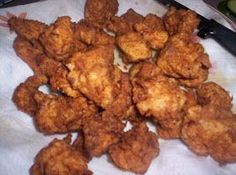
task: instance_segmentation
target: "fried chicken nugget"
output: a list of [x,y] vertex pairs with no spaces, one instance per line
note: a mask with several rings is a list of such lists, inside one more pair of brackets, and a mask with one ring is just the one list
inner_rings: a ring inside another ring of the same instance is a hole
[[150,131],[148,131],[148,128],[144,122],[140,124],[135,126],[130,130],[128,132],[124,133],[121,139],[121,141],[116,144],[112,145],[109,149],[109,153],[110,157],[116,166],[117,166],[123,170],[130,171],[140,174],[144,174],[147,170],[150,165],[152,160],[156,157],[157,157],[159,153],[159,149],[158,138],[156,134]]
[[207,79],[208,75],[208,70],[211,66],[208,56],[204,51],[204,49],[201,44],[191,42],[189,36],[184,34],[178,34],[171,37],[165,46],[161,51],[159,56],[157,60],[157,64],[159,68],[163,71],[165,75],[170,76],[177,79],[182,85],[189,87],[195,87],[201,84]]
[[212,105],[200,106],[197,105],[190,108],[184,120],[183,125],[181,139],[187,144],[190,149],[198,155],[205,156],[209,155],[221,164],[230,163],[235,162],[236,160],[236,118],[234,114],[230,111],[225,110]]
[[[160,137],[167,139],[174,138],[180,138],[180,133],[181,125],[184,113],[184,107],[186,103],[186,96],[184,91],[180,89],[177,83],[174,79],[168,78],[160,74],[154,65],[147,64],[143,64],[137,68],[140,70],[135,67],[130,70],[132,80],[131,80],[133,87],[133,100],[142,116],[150,117],[157,123],[159,127],[157,128],[159,133]],[[153,71],[149,71],[152,67]],[[149,76],[153,74],[154,76]]]
[[202,84],[196,89],[198,100],[201,105],[205,105],[209,104],[217,106],[218,108],[222,108],[226,110],[230,110],[232,107],[232,97],[230,97],[229,92],[228,92],[219,85],[213,82],[207,82]]
[[38,66],[37,68],[40,72],[42,74],[48,77],[49,81],[49,83],[51,86],[51,90],[62,93],[75,98],[81,96],[82,96],[80,92],[79,91],[72,88],[70,83],[67,78],[68,73],[68,69],[60,62],[50,58],[43,54],[43,55],[38,56],[36,59],[37,65]]
[[106,25],[106,29],[109,31],[113,32],[118,35],[121,35],[130,32],[134,32],[134,26],[135,24],[143,21],[144,17],[136,12],[132,9],[128,9],[127,12],[120,16],[121,17],[116,16],[112,17],[109,21],[107,21]]
[[61,61],[69,57],[72,53],[74,49],[74,45],[73,26],[71,20],[71,18],[67,16],[62,16],[64,17],[60,17],[52,24],[46,29],[44,31],[40,37],[39,36],[40,41],[44,47],[46,52],[48,56],[53,58],[59,61]]
[[107,151],[110,146],[116,143],[120,140],[121,134],[122,133],[125,126],[121,121],[112,116],[105,116],[102,114],[90,118],[86,121],[82,130],[85,138],[84,143],[85,149],[89,152],[90,156],[99,156],[102,154]]
[[75,39],[83,42],[87,44],[88,45],[103,45],[114,44],[115,42],[115,38],[109,35],[101,29],[97,27],[90,23],[83,20],[82,20],[75,24],[75,26],[74,35]]
[[161,19],[157,16],[152,14],[148,14],[144,19],[142,22],[139,22],[134,25],[135,30],[143,35],[143,37],[149,44],[153,49],[159,49],[163,48],[165,43],[166,43],[168,38],[168,34],[167,31],[165,31],[163,23]]
[[47,27],[47,25],[41,22],[34,20],[27,19],[23,19],[15,17],[13,17],[8,20],[8,24],[10,28],[10,30],[14,30],[18,35],[31,41],[36,40],[38,40],[39,37],[44,31]]
[[69,70],[68,79],[72,85],[73,89],[78,89],[87,97],[95,102],[99,106],[105,108],[111,104],[114,100],[114,93],[113,91],[116,80],[116,76],[113,64],[113,56],[114,46],[104,46],[100,45],[100,46],[93,47],[88,50],[84,52],[78,52],[73,55],[68,61],[66,65]]
[[39,72],[38,67],[36,59],[40,54],[43,54],[43,49],[39,42],[35,40],[31,42],[23,37],[17,36],[15,40],[14,39],[13,47],[18,57],[19,57],[32,69],[35,74],[40,73],[40,70]]
[[48,81],[47,77],[46,77],[42,75],[35,75],[28,78],[27,78],[25,82],[18,85],[14,92],[12,99],[16,105],[18,109],[19,110],[24,112],[28,114],[33,117],[34,117],[37,111],[37,104],[33,97],[34,97],[34,95],[38,90],[39,86],[40,86],[47,83]]
[[106,20],[108,20],[118,12],[118,8],[119,4],[118,4],[117,0],[87,0],[85,6],[84,13],[85,19],[94,23],[96,23],[99,25],[103,25]]
[[177,33],[185,33],[191,35],[193,32],[197,27],[200,21],[197,16],[197,15],[194,11],[190,10],[186,10],[182,9],[178,10],[174,7],[171,7],[164,16],[163,19],[166,29],[170,35],[173,35]]
[[131,32],[123,35],[121,35],[116,38],[116,42],[119,47],[121,50],[123,55],[122,58],[125,63],[128,63],[142,61],[147,59],[151,57],[152,56],[152,52],[150,47],[149,47],[147,43],[143,38],[141,34],[135,32]]
[[81,96],[76,98],[72,98],[65,96],[59,95],[61,96],[39,93],[34,94],[34,98],[37,104],[38,108],[38,110],[36,114],[35,121],[36,125],[40,131],[46,134],[61,133],[63,133],[77,130],[81,128],[84,120],[89,117],[93,115],[97,112],[97,110],[95,106],[92,102]]
[[93,174],[89,169],[88,171],[87,161],[80,152],[74,149],[70,144],[70,139],[68,144],[67,139],[62,140],[56,139],[54,139],[48,146],[42,149],[41,150],[37,155],[35,159],[35,163],[32,166],[30,170],[30,174],[33,175],[76,175],[74,174],[81,175],[91,175]]

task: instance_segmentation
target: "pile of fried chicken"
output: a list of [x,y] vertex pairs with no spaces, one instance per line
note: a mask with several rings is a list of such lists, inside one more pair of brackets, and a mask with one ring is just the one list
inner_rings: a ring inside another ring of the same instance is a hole
[[[116,16],[118,9],[118,0],[87,0],[84,11],[84,19],[77,22],[72,22],[70,17],[66,16],[59,17],[54,23],[48,25],[38,21],[13,17],[8,22],[11,30],[17,33],[13,46],[17,55],[33,70],[34,74],[17,87],[13,95],[13,99],[18,109],[33,117],[36,128],[41,132],[47,135],[52,134],[78,132],[78,137],[73,143],[70,134],[61,140],[55,139],[38,153],[30,170],[32,175],[87,175],[94,174],[88,168],[88,162],[95,156],[100,156],[105,153],[116,166],[123,170],[142,174],[146,172],[152,161],[159,153],[159,147],[158,138],[167,139],[180,139],[196,154],[202,156],[210,156],[221,164],[236,162],[236,117],[231,110],[232,106],[232,98],[227,91],[214,82],[205,82],[208,77],[208,70],[211,66],[208,56],[200,43],[194,41],[193,34],[199,23],[196,13],[190,10],[176,9],[171,7],[161,19],[154,14],[140,15],[132,9],[120,16]],[[120,57],[124,63],[132,65],[126,72],[121,70],[114,62],[114,50],[119,50]],[[156,133],[150,131],[146,124],[147,120],[153,122],[157,129]],[[50,89],[49,93],[42,92],[39,87],[46,84]],[[127,121],[133,125],[129,131],[124,131]]]

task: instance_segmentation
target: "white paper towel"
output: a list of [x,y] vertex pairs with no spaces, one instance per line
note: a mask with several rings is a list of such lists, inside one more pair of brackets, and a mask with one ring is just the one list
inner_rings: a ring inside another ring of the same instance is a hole
[[[27,175],[30,167],[33,163],[34,158],[40,149],[48,144],[55,137],[60,138],[64,135],[44,136],[35,129],[32,119],[27,115],[17,110],[11,99],[13,91],[19,83],[24,81],[28,76],[32,75],[32,71],[21,59],[17,57],[12,47],[13,41],[16,35],[5,28],[0,27],[0,175]],[[146,173],[148,175],[236,175],[236,164],[231,164],[220,167],[217,162],[208,157],[200,157],[193,154],[180,140],[160,140],[160,154],[152,163],[149,169]],[[57,17],[66,15],[71,16],[73,21],[77,21],[83,17],[84,1],[78,0],[50,0],[41,2],[20,6],[3,9],[0,9],[0,15],[4,15],[8,11],[17,15],[23,12],[27,12],[27,18],[39,20],[49,23],[53,22]],[[208,40],[201,41],[210,57],[213,67],[210,71],[209,79],[215,81],[231,92],[232,96],[236,97],[236,59],[218,44],[209,38]],[[155,13],[161,16],[165,11],[163,6],[152,0],[133,0],[129,1],[123,0],[119,0],[119,15],[125,12],[128,8],[132,8],[139,13],[144,15],[148,13]],[[116,168],[113,164],[109,163],[105,155],[99,158],[94,158],[89,164],[89,168],[93,171],[95,175],[114,174],[120,175],[122,174],[127,175],[133,173],[124,172]],[[199,0],[178,0],[189,6],[193,9],[208,17],[212,17],[216,19],[222,24],[227,25],[225,21],[212,11]],[[233,99],[236,104],[236,98]]]

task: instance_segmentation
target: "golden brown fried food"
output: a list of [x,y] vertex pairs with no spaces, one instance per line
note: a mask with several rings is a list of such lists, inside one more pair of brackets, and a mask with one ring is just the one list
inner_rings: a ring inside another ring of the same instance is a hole
[[219,85],[213,82],[208,82],[201,84],[197,89],[197,94],[198,100],[201,105],[205,105],[209,104],[217,106],[218,108],[222,108],[226,110],[230,110],[232,107],[232,102],[231,104],[232,98],[233,97],[230,97],[229,93]]
[[48,77],[49,81],[49,83],[51,86],[51,90],[59,92],[67,95],[71,97],[77,97],[81,96],[81,94],[78,90],[74,90],[69,82],[67,78],[68,73],[68,69],[60,62],[53,59],[49,58],[45,55],[41,55],[36,58],[37,66],[37,68],[41,74],[42,74]]
[[33,97],[34,97],[34,95],[38,90],[39,86],[40,86],[47,83],[48,79],[45,76],[41,75],[35,75],[28,78],[27,78],[25,82],[20,84],[15,90],[12,98],[18,109],[28,114],[33,117],[34,117],[37,111],[37,104]]
[[92,117],[88,120],[85,123],[83,129],[84,139],[85,137],[84,143],[86,150],[89,152],[90,156],[99,156],[107,151],[110,146],[118,142],[125,126],[121,121],[117,119],[112,116],[103,116],[102,114],[97,116]]
[[40,72],[38,69],[38,66],[36,60],[37,56],[43,53],[43,50],[41,45],[35,40],[31,42],[23,37],[17,36],[15,40],[14,39],[13,47],[18,57],[20,57],[36,74]]
[[[156,70],[155,66],[150,66],[150,64],[144,64],[138,68],[140,69],[138,71],[137,68],[132,68],[130,73],[132,78],[133,92],[133,99],[139,111],[143,116],[150,117],[159,125],[158,130],[160,137],[165,138],[176,138],[180,137],[180,130],[184,112],[184,107],[186,100],[185,91],[181,90],[177,83],[174,79],[168,78],[160,74],[158,76],[158,70]],[[147,68],[153,68],[153,71],[148,70]],[[150,71],[155,76],[151,77]]]
[[40,40],[48,56],[53,58],[59,61],[61,61],[69,57],[72,53],[74,49],[74,45],[73,26],[71,21],[71,18],[67,16],[62,16],[64,17],[60,17],[52,24],[46,29],[44,31],[40,36]]
[[148,14],[142,22],[139,22],[134,25],[135,30],[140,33],[141,33],[143,37],[149,44],[153,49],[159,49],[163,48],[165,43],[166,43],[168,38],[168,34],[167,31],[165,31],[162,20],[157,16],[152,14]]
[[34,98],[37,104],[38,108],[38,110],[36,114],[36,125],[40,131],[46,134],[61,133],[63,133],[77,130],[81,128],[84,120],[85,120],[96,113],[96,108],[94,104],[92,102],[81,96],[76,98],[72,98],[64,96],[51,95],[47,94],[39,93],[34,94]]
[[178,11],[175,7],[171,7],[164,16],[163,19],[166,29],[170,35],[173,35],[177,33],[183,33],[191,35],[198,25],[200,20],[198,19],[197,15],[194,11],[181,9],[179,10]]
[[109,31],[113,32],[118,35],[120,35],[124,34],[128,32],[133,32],[134,30],[134,25],[139,22],[142,22],[144,18],[143,16],[137,13],[132,9],[128,9],[126,13],[125,13],[119,17],[115,16],[110,19],[106,24],[106,29]]
[[109,154],[114,164],[123,170],[130,171],[140,174],[141,174],[145,173],[150,165],[152,160],[159,154],[159,149],[158,138],[156,134],[150,131],[148,131],[148,128],[144,122],[132,128],[132,129],[125,133],[123,135],[120,142],[111,146],[109,149]]
[[141,34],[135,32],[132,32],[121,35],[116,38],[116,42],[120,49],[121,49],[122,53],[124,56],[122,57],[123,61],[127,63],[136,62],[148,59],[149,58],[152,56],[152,52],[150,47],[149,47],[147,43],[143,38]]
[[56,139],[54,139],[49,145],[41,150],[37,155],[35,159],[35,163],[32,166],[30,170],[30,174],[33,175],[76,175],[74,174],[81,175],[91,175],[93,174],[89,169],[88,171],[87,161],[80,152],[75,150],[70,144],[70,139],[68,144],[67,139],[62,140]]
[[8,25],[9,25],[11,30],[14,30],[17,34],[18,35],[31,41],[36,40],[37,40],[42,33],[43,33],[47,26],[47,25],[41,22],[35,20],[25,19],[18,18],[14,17],[13,17],[8,20]]
[[74,35],[75,39],[83,42],[87,44],[88,45],[101,45],[114,44],[115,42],[115,38],[109,35],[101,29],[96,27],[92,24],[83,20],[82,20],[76,24],[75,25]]
[[182,130],[182,136],[183,141],[187,144],[190,149],[197,154],[203,156],[209,155],[217,161],[222,164],[226,163],[235,162],[236,160],[236,117],[229,111],[211,105],[207,105],[202,107],[198,106],[191,107],[188,111],[187,115],[185,117]]
[[117,0],[87,0],[85,6],[84,13],[85,19],[99,25],[105,24],[103,23],[107,20],[108,20],[118,12],[118,8],[119,4],[118,4]]
[[87,97],[95,102],[99,106],[105,108],[109,106],[114,100],[114,95],[115,95],[114,91],[116,83],[120,78],[121,72],[119,69],[115,69],[113,65],[112,66],[113,61],[113,57],[114,47],[110,45],[111,46],[104,46],[100,45],[100,46],[93,47],[86,51],[82,52],[78,52],[73,55],[68,61],[67,66],[69,70],[68,79],[72,85],[73,89],[78,89]]
[[199,85],[207,79],[208,75],[208,70],[211,66],[208,56],[204,51],[204,49],[201,44],[197,43],[193,43],[190,39],[188,35],[183,34],[179,34],[171,37],[168,42],[162,50],[157,60],[157,64],[159,68],[163,71],[165,75],[170,76],[177,79],[182,85],[189,87],[195,87]]

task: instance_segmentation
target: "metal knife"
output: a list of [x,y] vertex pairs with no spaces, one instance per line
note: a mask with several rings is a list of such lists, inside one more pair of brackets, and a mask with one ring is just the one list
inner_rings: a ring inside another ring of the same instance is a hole
[[[200,23],[198,27],[199,31],[198,32],[198,36],[204,39],[208,38],[212,38],[220,44],[230,52],[234,55],[236,56],[236,33],[212,19],[208,19],[198,14],[199,20],[200,18]],[[157,1],[166,6],[173,6],[177,8],[178,9],[185,9],[187,10],[190,9],[181,4],[173,0],[157,0]]]

